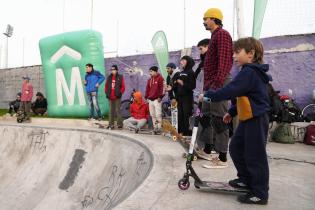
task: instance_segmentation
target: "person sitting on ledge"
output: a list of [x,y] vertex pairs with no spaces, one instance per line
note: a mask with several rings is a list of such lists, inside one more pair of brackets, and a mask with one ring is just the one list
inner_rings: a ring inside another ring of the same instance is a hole
[[17,92],[16,98],[15,100],[10,102],[9,105],[9,109],[8,113],[12,116],[14,113],[13,114],[13,110],[16,114],[20,106],[21,102],[21,92],[19,92],[18,94]]
[[41,92],[37,92],[36,97],[35,103],[34,101],[32,104],[32,110],[35,115],[41,114],[39,115],[44,115],[44,114],[47,110],[47,101],[43,94]]
[[130,106],[130,111],[131,117],[123,121],[124,128],[128,129],[133,130],[136,132],[134,133],[138,133],[141,128],[144,127],[148,120],[149,116],[149,109],[148,104],[143,101],[141,92],[139,91],[138,91],[133,94],[134,98],[134,100],[132,104]]

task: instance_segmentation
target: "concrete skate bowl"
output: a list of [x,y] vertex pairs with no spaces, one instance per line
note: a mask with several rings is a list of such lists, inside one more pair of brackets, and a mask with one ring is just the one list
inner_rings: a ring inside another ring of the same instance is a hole
[[153,156],[147,147],[141,143],[130,138],[104,132],[72,129],[63,129],[27,126],[0,125],[0,209],[4,210],[59,209],[75,210],[82,209],[111,209],[128,197],[147,177],[153,165]]

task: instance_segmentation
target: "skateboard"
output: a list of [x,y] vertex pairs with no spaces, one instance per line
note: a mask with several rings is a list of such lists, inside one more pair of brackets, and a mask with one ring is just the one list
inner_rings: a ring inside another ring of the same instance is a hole
[[183,140],[183,139],[182,135],[179,134],[174,126],[167,120],[163,119],[162,122],[162,131],[164,136],[168,136],[167,135],[171,137],[173,141],[182,140]]
[[178,130],[178,115],[177,102],[173,103],[171,103],[171,122],[172,126],[176,129],[177,132]]
[[25,121],[26,116],[24,111],[20,110],[19,109],[16,115],[18,124],[19,123],[23,123],[21,122]]

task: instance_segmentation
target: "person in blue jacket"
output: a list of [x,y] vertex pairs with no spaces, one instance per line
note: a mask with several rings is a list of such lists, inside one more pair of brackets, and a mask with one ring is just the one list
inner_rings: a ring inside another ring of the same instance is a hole
[[237,174],[238,178],[233,180],[229,181],[230,185],[237,188],[245,188],[249,189],[249,194],[238,196],[238,201],[242,203],[266,205],[268,201],[269,179],[269,169],[266,151],[266,146],[269,120],[268,117],[268,112],[270,108],[267,90],[267,85],[270,79],[266,72],[270,69],[268,64],[263,64],[263,46],[259,41],[251,37],[247,38],[241,38],[234,43],[234,61],[240,67],[240,71],[231,83],[216,91],[209,90],[199,97],[202,101],[204,96],[213,101],[229,100],[233,98],[237,99],[236,105],[232,106],[223,118],[224,123],[229,123],[234,116],[238,115],[240,122],[238,127],[229,145],[229,151],[234,164],[237,170]]
[[[102,117],[100,109],[98,103],[98,89],[101,84],[104,80],[105,79],[104,77],[99,71],[95,70],[94,69],[92,64],[88,63],[87,65],[86,63],[86,73],[85,77],[84,84],[86,87],[87,97],[88,95],[89,107],[90,111],[89,120],[94,119],[96,119],[101,120]],[[94,108],[97,114],[97,117],[95,117],[94,112]]]

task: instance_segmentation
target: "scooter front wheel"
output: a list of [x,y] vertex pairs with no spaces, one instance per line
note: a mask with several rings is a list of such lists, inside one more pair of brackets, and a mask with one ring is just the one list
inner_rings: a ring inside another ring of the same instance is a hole
[[178,187],[182,190],[186,190],[190,187],[190,183],[189,180],[188,180],[184,178],[183,178],[181,179],[180,179],[178,183]]

